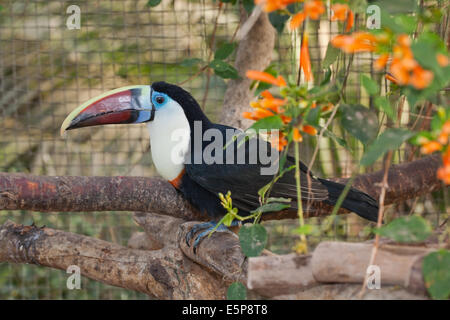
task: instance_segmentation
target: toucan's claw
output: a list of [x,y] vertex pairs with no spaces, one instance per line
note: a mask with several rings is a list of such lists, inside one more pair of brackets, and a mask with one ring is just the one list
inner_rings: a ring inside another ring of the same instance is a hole
[[[204,238],[208,236],[210,232],[214,229],[217,223],[216,221],[210,221],[208,222],[202,223],[194,225],[188,233],[187,233],[185,238],[187,246],[190,247],[190,243],[194,236],[198,231],[203,231],[197,235],[194,240],[193,247],[193,251],[195,255],[197,250],[200,243]],[[222,224],[214,231],[221,232],[225,232],[230,230],[223,224]],[[238,225],[238,221],[233,221],[232,226]]]

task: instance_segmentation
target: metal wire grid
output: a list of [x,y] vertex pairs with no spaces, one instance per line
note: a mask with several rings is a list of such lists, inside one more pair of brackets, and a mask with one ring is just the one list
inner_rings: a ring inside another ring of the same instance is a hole
[[[58,137],[58,129],[64,117],[79,104],[104,91],[129,84],[145,84],[162,80],[178,84],[194,75],[198,69],[179,65],[185,58],[198,58],[208,61],[212,34],[218,13],[217,5],[209,1],[163,1],[159,7],[146,8],[147,1],[106,1],[53,1],[3,1],[0,19],[0,171],[17,171],[51,175],[135,175],[150,176],[155,174],[148,151],[148,140],[144,126],[114,126],[102,128],[89,128],[71,133],[66,141]],[[66,272],[31,266],[0,265],[0,298],[146,298],[139,294],[83,279],[82,291],[70,291],[65,288]],[[56,228],[88,235],[125,245],[130,235],[139,229],[132,223],[130,214],[125,212],[56,214],[21,212],[1,212],[0,223],[8,219],[21,223],[45,224]],[[333,141],[325,139],[315,167],[325,176],[348,175],[354,168],[355,160]],[[285,32],[277,40],[273,63],[280,67],[284,75],[296,76],[299,56],[300,35]],[[349,99],[355,103],[370,104],[369,98],[360,88],[359,78],[361,73],[375,75],[370,68],[372,55],[354,55],[348,81]],[[360,240],[368,236],[364,224],[354,214],[340,219],[332,233],[311,238],[313,242],[331,238],[350,240]],[[322,20],[319,24],[311,24],[311,54],[313,69],[321,69],[319,64],[326,51],[327,41],[319,41],[319,37],[329,38],[338,33],[337,25]],[[272,222],[267,224],[270,231],[269,248],[280,253],[289,251],[293,241],[289,222]],[[239,14],[227,5],[217,20],[216,44],[230,40],[239,23]],[[220,109],[226,83],[212,74],[205,106],[206,113],[215,120]],[[199,101],[203,101],[207,75],[203,73],[183,84]],[[81,30],[68,30],[65,25],[67,17],[66,7],[75,3],[81,8]],[[438,212],[442,204],[429,196],[417,201],[426,213]],[[303,147],[304,159],[310,159],[313,147]],[[411,207],[407,206],[397,211],[410,211]],[[364,24],[364,17],[360,17],[359,25]],[[361,149],[361,145],[353,144],[354,149]],[[317,218],[309,223],[321,223]]]

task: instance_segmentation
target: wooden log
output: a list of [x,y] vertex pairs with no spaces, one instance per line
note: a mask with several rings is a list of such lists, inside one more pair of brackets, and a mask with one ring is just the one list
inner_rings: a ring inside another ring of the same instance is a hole
[[[365,277],[373,245],[369,243],[358,243],[330,242],[326,241],[320,243],[314,251],[311,263],[313,275],[318,282],[327,283],[362,283]],[[381,286],[392,285],[397,285],[407,288],[413,288],[414,291],[425,290],[425,286],[421,272],[421,267],[417,268],[423,256],[435,250],[434,248],[429,248],[384,244],[381,244],[378,250],[374,265],[380,269]]]
[[248,271],[247,288],[265,297],[271,297],[283,294],[291,294],[318,284],[313,275],[311,265],[311,255],[300,255],[294,253],[286,255],[273,255],[249,258]]

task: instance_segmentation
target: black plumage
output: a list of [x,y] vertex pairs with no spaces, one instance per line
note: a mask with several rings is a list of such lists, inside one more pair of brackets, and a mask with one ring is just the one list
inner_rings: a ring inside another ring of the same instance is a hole
[[[222,149],[224,162],[225,162],[227,149],[231,147],[236,156],[239,148],[245,148],[245,164],[215,164],[208,164],[198,152],[203,150],[211,141],[203,141],[202,149],[197,148],[191,143],[190,150],[185,166],[185,173],[182,177],[178,188],[185,198],[200,210],[216,220],[224,215],[225,211],[220,204],[218,197],[219,192],[224,194],[231,191],[234,206],[238,208],[240,215],[245,215],[259,206],[258,190],[273,179],[273,175],[261,175],[260,169],[263,165],[259,155],[258,149],[264,144],[269,145],[265,140],[258,139],[256,145],[249,141],[239,144],[237,140],[228,145],[226,149]],[[177,86],[162,82],[152,84],[152,89],[166,94],[178,103],[183,109],[191,127],[191,142],[194,140],[194,121],[201,121],[203,132],[211,128],[219,130],[223,133],[223,145],[229,144],[225,131],[233,127],[213,123],[207,118],[194,98],[186,91]],[[310,175],[312,184],[308,187],[307,167],[301,162],[300,174],[302,199],[314,202],[324,202],[331,205],[335,204],[345,185],[322,179]],[[371,221],[376,221],[378,214],[378,206],[376,201],[368,195],[352,187],[341,206]],[[274,185],[270,193],[271,197],[292,198],[291,207],[296,208],[297,197],[295,176],[293,170],[284,174]],[[292,166],[295,162],[294,158],[287,156],[285,168]],[[254,154],[258,154],[256,164],[249,164],[250,155]]]

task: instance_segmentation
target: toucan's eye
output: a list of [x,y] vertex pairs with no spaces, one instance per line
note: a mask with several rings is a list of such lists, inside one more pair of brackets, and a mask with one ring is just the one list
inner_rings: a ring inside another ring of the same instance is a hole
[[162,104],[166,101],[165,100],[164,96],[157,96],[155,99],[155,100],[158,104]]

